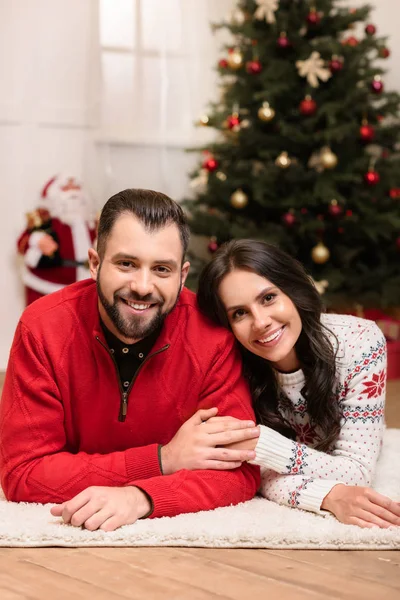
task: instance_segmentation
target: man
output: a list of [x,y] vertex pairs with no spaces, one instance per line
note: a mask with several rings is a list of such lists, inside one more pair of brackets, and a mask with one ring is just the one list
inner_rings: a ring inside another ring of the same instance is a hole
[[[23,314],[17,328],[10,356],[0,410],[0,466],[2,485],[8,500],[58,504],[51,511],[73,525],[109,531],[145,516],[159,517],[210,509],[247,500],[255,495],[259,482],[258,468],[245,462],[255,453],[217,447],[258,436],[258,430],[245,419],[253,418],[248,388],[241,376],[241,364],[231,334],[211,324],[198,311],[194,294],[183,287],[190,266],[184,259],[190,233],[181,208],[165,195],[147,190],[126,190],[110,198],[104,207],[99,222],[97,251],[89,250],[91,279],[76,283],[33,303]],[[236,421],[226,420],[223,430],[207,421],[217,410],[235,417]]]

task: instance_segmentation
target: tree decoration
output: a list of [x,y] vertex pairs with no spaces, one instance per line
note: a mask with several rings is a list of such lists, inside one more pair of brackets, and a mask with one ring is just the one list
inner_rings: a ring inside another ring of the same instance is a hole
[[313,6],[310,10],[309,14],[307,16],[307,21],[308,25],[315,27],[315,26],[319,25],[321,21],[322,13],[318,12],[316,8]]
[[373,127],[369,124],[367,119],[364,119],[361,126],[359,131],[361,140],[366,143],[369,143],[374,139],[375,135],[375,131]]
[[396,246],[397,250],[399,250],[400,252],[400,235],[396,240]]
[[243,209],[248,203],[248,197],[246,193],[240,188],[234,191],[230,198],[230,202],[233,207],[237,209]]
[[342,41],[342,45],[346,45],[351,47],[355,47],[359,44],[359,40],[355,37],[354,36],[350,36]]
[[292,227],[295,224],[297,220],[295,215],[293,209],[290,210],[282,216],[282,220],[284,224],[288,227]]
[[384,47],[383,47],[379,49],[378,55],[379,57],[385,59],[389,57],[390,55],[390,51],[388,48]]
[[331,71],[332,74],[338,73],[342,70],[344,65],[344,61],[343,57],[337,55],[333,55],[331,60],[329,63],[329,67]]
[[228,66],[228,62],[226,58],[221,58],[218,63],[219,68],[224,69],[226,69]]
[[272,24],[276,22],[275,13],[278,9],[279,5],[279,0],[255,0],[256,4],[258,7],[255,12],[254,17],[258,20],[265,20],[268,24]]
[[333,199],[330,204],[328,210],[330,215],[334,217],[337,217],[341,215],[343,211],[342,207],[340,205],[336,199]]
[[207,247],[209,252],[211,253],[215,253],[218,250],[219,246],[217,239],[215,236],[212,236]]
[[258,110],[258,118],[264,122],[268,122],[272,120],[275,116],[275,110],[271,107],[267,101],[264,101],[262,105]]
[[328,280],[324,280],[326,279],[319,281],[312,280],[315,287],[320,295],[323,295],[328,287],[330,285],[329,284]]
[[228,128],[233,131],[237,133],[240,129],[240,121],[239,114],[235,112],[227,118],[226,123]]
[[320,154],[320,158],[322,166],[326,169],[332,169],[336,167],[338,162],[337,156],[335,155],[329,147],[324,147],[323,149],[322,147]]
[[313,100],[311,96],[307,95],[301,102],[299,108],[300,111],[303,116],[311,116],[315,113],[317,109],[317,105],[315,101]]
[[215,175],[216,175],[217,179],[218,179],[223,182],[225,182],[227,179],[227,175],[225,173],[221,171],[217,171]]
[[201,116],[197,122],[197,125],[205,127],[209,125],[210,120],[208,116],[208,115],[205,114]]
[[283,50],[288,49],[291,45],[291,43],[286,34],[286,32],[281,32],[279,37],[277,41],[277,47]]
[[231,15],[231,21],[232,25],[237,26],[239,27],[243,25],[246,19],[246,14],[239,8],[238,8],[234,10],[233,11]]
[[257,59],[253,59],[255,60],[248,61],[246,64],[246,71],[250,74],[259,74],[262,70],[262,66],[261,62]]
[[319,86],[319,80],[326,82],[332,75],[331,71],[325,67],[325,63],[319,52],[313,51],[307,60],[300,60],[296,61],[296,66],[301,77],[306,77],[309,84],[315,88]]
[[378,172],[371,168],[370,168],[366,174],[364,176],[364,180],[366,184],[370,186],[374,186],[378,184],[380,180],[380,176]]
[[291,165],[292,161],[286,151],[283,151],[276,159],[274,164],[282,169],[286,169]]
[[197,177],[191,179],[190,184],[189,184],[191,188],[199,188],[203,189],[207,187],[209,176],[209,170],[205,169],[206,168],[201,168]]
[[375,75],[373,80],[371,83],[371,91],[376,94],[380,94],[382,93],[384,89],[384,85],[381,79],[380,75]]
[[208,172],[212,172],[216,170],[218,168],[219,164],[217,160],[212,156],[210,156],[204,161],[202,167],[208,171]]
[[399,199],[400,197],[400,188],[391,188],[389,191],[389,197],[392,199]]
[[328,248],[326,247],[322,241],[319,241],[317,245],[312,249],[311,254],[312,260],[317,264],[323,264],[327,262],[329,260],[330,256],[330,252]]
[[243,64],[243,56],[241,52],[238,48],[234,48],[236,49],[230,49],[229,53],[228,54],[227,62],[229,67],[234,70],[237,70],[241,68]]
[[367,27],[366,25],[365,30],[366,34],[371,36],[375,34],[376,32],[376,26],[372,24],[367,24]]

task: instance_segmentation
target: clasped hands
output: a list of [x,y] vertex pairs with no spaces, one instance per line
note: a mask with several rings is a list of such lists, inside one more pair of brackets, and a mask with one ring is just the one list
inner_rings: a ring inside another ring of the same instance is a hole
[[[198,469],[233,469],[239,467],[243,461],[250,460],[255,457],[254,449],[260,431],[252,421],[243,421],[229,417],[215,417],[218,411],[216,407],[208,410],[199,410],[186,422],[181,427],[170,442],[161,449],[163,473],[167,475],[183,469],[193,470]],[[67,501],[51,507],[51,515],[63,518],[65,523],[78,527],[82,526],[91,531],[98,529],[105,531],[112,531],[123,525],[132,524],[150,511],[150,503],[146,494],[136,486],[117,487],[91,486]],[[253,449],[234,448],[235,444],[247,444]],[[216,447],[231,444],[231,448]]]

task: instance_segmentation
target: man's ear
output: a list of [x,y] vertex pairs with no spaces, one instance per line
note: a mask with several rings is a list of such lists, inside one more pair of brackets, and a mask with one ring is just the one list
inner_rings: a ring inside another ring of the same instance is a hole
[[98,254],[97,251],[92,248],[88,249],[89,268],[92,279],[96,281],[97,279],[99,269],[100,265],[100,259]]
[[181,290],[183,287],[185,282],[188,275],[190,266],[190,262],[186,261],[183,265],[181,271]]

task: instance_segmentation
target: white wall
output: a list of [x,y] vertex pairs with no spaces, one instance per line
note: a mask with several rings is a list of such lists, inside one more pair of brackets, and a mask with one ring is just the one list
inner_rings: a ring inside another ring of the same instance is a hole
[[[192,129],[190,124],[202,111],[208,100],[216,100],[214,66],[219,42],[210,37],[207,22],[226,16],[230,6],[235,7],[235,0],[190,0],[192,7],[196,7],[196,32],[199,54],[185,75],[184,85],[190,86],[190,94],[186,93],[185,126],[176,136],[173,126],[167,131],[135,134],[140,128],[133,118],[132,126],[124,135],[107,127],[102,122],[100,66],[98,48],[98,0],[0,0],[0,177],[2,193],[0,203],[0,271],[2,284],[0,298],[0,371],[5,368],[14,330],[23,306],[23,292],[17,269],[16,241],[25,224],[25,213],[37,206],[40,189],[47,179],[61,171],[71,172],[82,178],[91,190],[98,208],[113,193],[126,187],[146,187],[161,190],[178,200],[188,192],[187,172],[198,158],[183,151],[184,146],[196,144],[208,132]],[[375,0],[376,11],[372,20],[378,27],[380,33],[389,35],[392,57],[384,63],[390,71],[386,79],[387,88],[400,89],[400,71],[394,67],[400,64],[400,40],[398,33],[400,10],[399,0]],[[364,0],[353,0],[350,5],[365,4]],[[153,109],[156,124],[159,108]],[[189,0],[181,0],[187,7]]]

